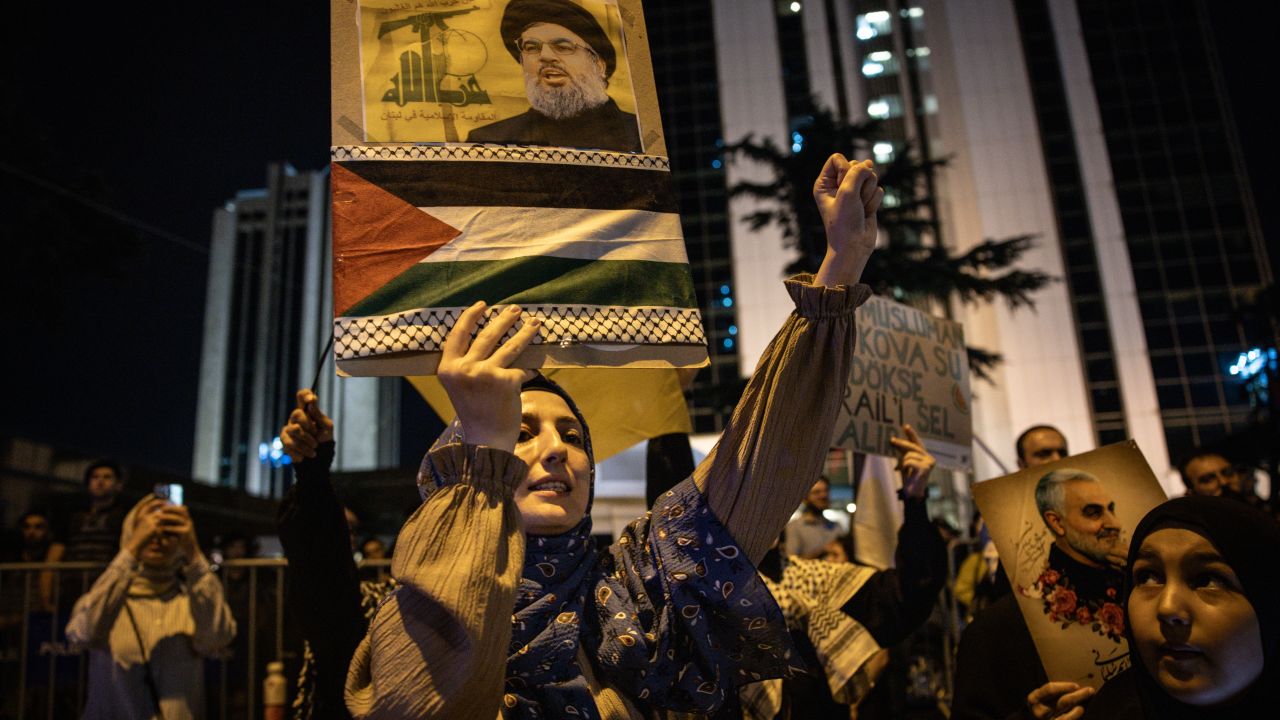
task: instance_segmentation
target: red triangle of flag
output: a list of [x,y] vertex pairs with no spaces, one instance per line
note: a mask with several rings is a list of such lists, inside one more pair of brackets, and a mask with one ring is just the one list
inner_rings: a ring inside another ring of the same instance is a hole
[[333,228],[333,284],[335,316],[340,316],[356,304],[460,234],[460,230],[442,222],[334,162],[331,171]]

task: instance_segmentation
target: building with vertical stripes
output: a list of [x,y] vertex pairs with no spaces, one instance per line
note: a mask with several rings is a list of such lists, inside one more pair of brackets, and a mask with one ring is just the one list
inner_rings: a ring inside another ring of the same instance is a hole
[[[328,171],[296,172],[291,166],[275,164],[268,168],[266,188],[241,191],[214,211],[192,471],[196,481],[241,489],[258,496],[279,497],[283,491],[282,455],[274,441],[293,406],[295,390],[311,385],[330,332],[332,305]],[[325,358],[316,388],[322,407],[336,421],[335,434],[342,439],[335,460],[335,470],[369,470],[398,466],[400,378],[336,378],[331,353]]]
[[645,11],[690,256],[713,343],[713,368],[748,374],[790,306],[778,280],[793,257],[774,228],[752,232],[741,219],[754,209],[748,201],[725,202],[725,188],[741,180],[760,180],[762,169],[741,162],[725,166],[714,150],[752,134],[785,146],[804,142],[803,102],[809,95],[847,119],[878,118],[886,137],[871,150],[879,162],[891,161],[907,143],[951,162],[936,178],[938,241],[959,253],[982,241],[1031,234],[1039,239],[1023,261],[1060,279],[1036,295],[1036,310],[1011,312],[1001,304],[951,308],[972,344],[1004,355],[993,385],[975,384],[976,477],[993,477],[1014,466],[1013,438],[1032,424],[1051,423],[1064,430],[1075,453],[1132,436],[1170,490],[1181,490],[1170,474],[1174,462],[1192,446],[1214,444],[1247,424],[1250,402],[1228,370],[1238,355],[1259,342],[1239,317],[1249,294],[1274,281],[1207,22],[1211,8],[1201,0],[771,0],[645,0]]

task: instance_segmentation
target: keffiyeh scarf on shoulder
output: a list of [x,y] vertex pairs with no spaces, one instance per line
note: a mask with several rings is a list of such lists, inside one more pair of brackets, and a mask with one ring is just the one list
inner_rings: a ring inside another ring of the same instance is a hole
[[[594,547],[589,513],[573,530],[558,536],[530,536],[527,540],[523,573],[517,591],[502,708],[506,718],[600,717],[579,661],[579,650],[592,659],[601,679],[632,702],[655,709],[701,713],[714,712],[739,685],[788,674],[792,651],[779,608],[752,566],[689,477],[658,500],[652,512],[630,524],[616,543],[602,553]],[[574,402],[560,387],[539,376],[525,385],[525,390],[542,390],[562,396],[583,427],[588,457],[592,457],[589,431]],[[419,482],[426,492],[444,482],[427,458]],[[437,442],[437,446],[458,440],[456,423]]]
[[[876,672],[871,671],[873,658],[882,650],[870,632],[841,609],[877,571],[871,568],[851,563],[841,563],[782,556],[780,560],[781,574],[772,578],[762,572],[761,577],[781,608],[789,630],[805,632],[814,648],[833,699],[841,704],[856,704],[873,688]],[[771,680],[748,686],[739,691],[745,718],[774,718],[783,706],[782,680]]]

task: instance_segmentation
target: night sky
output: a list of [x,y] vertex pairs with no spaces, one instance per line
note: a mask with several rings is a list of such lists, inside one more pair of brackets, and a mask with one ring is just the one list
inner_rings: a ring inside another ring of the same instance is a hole
[[[5,29],[3,91],[6,148],[0,166],[6,217],[0,275],[4,304],[3,372],[6,391],[0,433],[185,474],[190,471],[211,213],[238,190],[264,186],[267,163],[286,160],[301,170],[322,168],[328,157],[328,6],[326,2],[235,1],[202,3],[20,3],[11,7]],[[1273,169],[1279,143],[1268,108],[1274,29],[1220,3],[1214,27],[1266,236],[1280,237],[1275,208],[1279,194]]]

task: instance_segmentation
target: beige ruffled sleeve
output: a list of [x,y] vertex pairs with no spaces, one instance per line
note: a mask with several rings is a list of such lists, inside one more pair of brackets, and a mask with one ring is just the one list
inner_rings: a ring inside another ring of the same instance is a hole
[[848,376],[856,339],[853,314],[872,293],[866,285],[827,287],[811,285],[812,275],[798,275],[785,282],[796,308],[764,352],[718,444],[694,472],[695,483],[707,494],[711,507],[753,563],[757,563],[779,535],[791,515],[820,473],[833,438],[834,426]]
[[346,703],[354,718],[431,717],[490,720],[498,716],[517,585],[523,564],[524,540],[512,494],[527,472],[527,465],[510,453],[481,446],[451,443],[432,452],[429,457],[444,480],[443,487],[432,489],[399,534],[392,563],[392,575],[402,584],[377,610],[366,636],[355,652],[346,684]]

